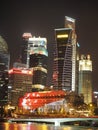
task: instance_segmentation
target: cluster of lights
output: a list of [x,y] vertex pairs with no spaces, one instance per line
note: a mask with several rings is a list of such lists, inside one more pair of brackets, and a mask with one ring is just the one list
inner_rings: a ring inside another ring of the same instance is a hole
[[22,107],[26,109],[28,108],[31,109],[36,109],[36,108],[44,106],[46,104],[62,100],[64,98],[65,94],[65,92],[61,90],[57,90],[59,91],[50,91],[38,92],[26,93],[23,98],[22,96],[19,100],[19,107]]
[[32,75],[32,71],[23,69],[18,69],[14,68],[9,70],[9,74],[27,74]]
[[68,34],[59,34],[61,35],[57,35],[57,38],[68,38]]

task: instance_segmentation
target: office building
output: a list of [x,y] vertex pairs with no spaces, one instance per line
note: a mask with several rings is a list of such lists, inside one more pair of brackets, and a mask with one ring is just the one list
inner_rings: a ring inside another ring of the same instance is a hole
[[6,104],[8,101],[8,72],[10,61],[10,56],[8,52],[8,46],[6,42],[3,38],[4,37],[0,36],[0,105],[2,105],[2,106]]
[[21,59],[20,59],[23,64],[26,64],[26,67],[29,68],[29,56],[30,52],[29,49],[30,51],[30,46],[28,42],[28,39],[32,37],[32,34],[30,33],[23,33],[22,37],[23,39],[23,41],[21,47]]
[[11,105],[17,106],[18,102],[18,99],[26,93],[29,92],[31,92],[32,88],[32,73],[29,69],[21,68],[13,68],[9,70],[9,83],[10,91],[8,97],[9,95],[9,102],[11,102]]
[[29,64],[30,69],[31,69],[33,74],[32,79],[32,91],[38,91],[45,90],[47,83],[47,72],[48,74],[47,65],[48,56],[47,45],[47,39],[45,38],[37,37],[39,38],[33,37],[28,39],[28,43],[30,51]]
[[61,90],[70,90],[72,85],[72,76],[71,78],[72,72],[72,48],[71,46],[72,42],[71,44],[72,36],[72,29],[68,28],[62,28],[58,29],[55,29],[55,38],[56,42],[55,47],[54,64],[53,73],[53,85],[54,89]]
[[79,61],[79,92],[78,90],[79,94],[83,94],[84,98],[84,102],[87,104],[92,102],[92,62],[90,58],[90,55],[86,55],[85,57],[85,55],[81,55],[81,59]]
[[47,62],[48,58],[47,43],[47,39],[45,38],[37,37],[39,38],[35,37],[34,36],[33,38],[31,33],[24,33],[22,37],[23,37],[22,52],[22,63],[27,65],[26,66],[26,67],[31,69],[33,74],[32,81],[32,91],[37,91],[44,90],[45,86],[46,88],[47,82]]
[[75,19],[65,16],[65,28],[55,29],[55,39],[56,43],[54,44],[55,46],[54,59],[53,76],[53,85],[55,89],[61,89],[66,90],[77,91],[76,85],[77,83],[77,79],[76,81],[77,74],[76,70],[77,66],[76,62],[77,60],[77,46],[76,42],[77,38],[75,31]]
[[8,46],[6,41],[4,40],[2,36],[0,36],[0,65],[1,67],[0,68],[2,69],[2,66],[4,70],[8,70],[9,69],[10,59],[10,55],[8,51]]
[[72,39],[70,48],[72,49],[69,49],[73,52],[68,54],[71,55],[72,55],[72,64],[69,65],[72,67],[72,82],[71,80],[72,83],[71,90],[77,92],[78,82],[77,77],[78,79],[78,70],[77,72],[78,68],[78,61],[77,63],[78,59],[78,51],[79,45],[78,47],[79,44],[77,42],[77,37],[75,27],[75,19],[71,18],[72,17],[65,16],[65,28],[71,28],[72,30]]

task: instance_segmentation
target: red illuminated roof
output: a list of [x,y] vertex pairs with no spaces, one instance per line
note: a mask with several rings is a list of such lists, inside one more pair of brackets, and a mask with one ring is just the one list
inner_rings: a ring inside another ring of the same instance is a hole
[[65,92],[61,90],[57,90],[59,91],[51,91],[37,92],[26,93],[23,98],[22,96],[19,100],[19,107],[22,107],[30,109],[35,109],[39,107],[44,106],[46,104],[58,101],[63,99],[65,95]]
[[32,75],[32,71],[24,69],[20,69],[14,68],[9,70],[9,74],[27,74]]

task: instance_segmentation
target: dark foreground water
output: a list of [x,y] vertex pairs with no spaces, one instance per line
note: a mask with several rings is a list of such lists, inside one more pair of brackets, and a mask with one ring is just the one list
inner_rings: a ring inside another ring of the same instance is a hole
[[26,123],[24,124],[18,123],[20,124],[14,123],[0,123],[0,130],[98,130],[98,127],[93,127],[87,126],[83,127],[85,126],[65,126],[67,125],[58,126],[43,124],[39,124],[35,123],[27,124]]

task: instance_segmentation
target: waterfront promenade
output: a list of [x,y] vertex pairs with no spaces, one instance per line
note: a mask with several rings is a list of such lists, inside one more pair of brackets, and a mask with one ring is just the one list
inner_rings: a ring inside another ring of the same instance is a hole
[[87,117],[85,118],[24,118],[26,119],[22,118],[12,118],[8,119],[8,122],[38,122],[42,123],[40,122],[50,123],[54,123],[55,126],[60,126],[61,124],[62,123],[67,122],[80,121],[92,121],[90,122],[94,121],[98,121],[98,117],[93,117],[89,118]]

